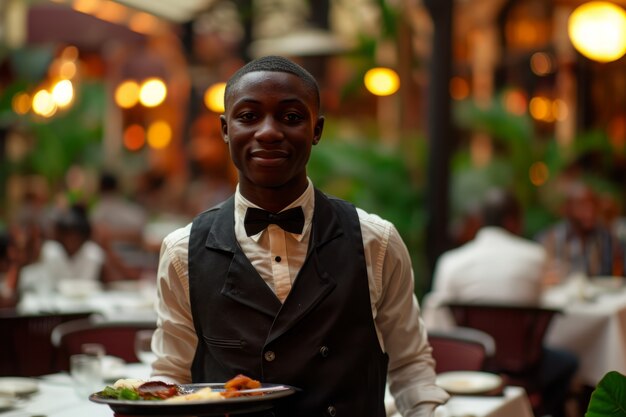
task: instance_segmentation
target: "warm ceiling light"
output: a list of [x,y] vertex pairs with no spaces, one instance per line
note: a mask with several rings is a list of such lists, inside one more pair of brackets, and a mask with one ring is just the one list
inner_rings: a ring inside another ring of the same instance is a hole
[[31,98],[26,92],[22,92],[15,95],[12,100],[12,108],[15,113],[21,115],[27,114],[31,107]]
[[165,99],[167,94],[167,88],[162,80],[155,78],[150,78],[144,82],[141,86],[139,94],[139,100],[144,106],[149,107],[155,107],[162,103]]
[[399,89],[400,81],[398,74],[390,68],[378,67],[377,68],[373,68],[367,71],[364,77],[364,82],[367,89],[373,94],[380,96],[385,96],[393,94]]
[[116,89],[114,94],[114,98],[117,105],[122,108],[130,108],[134,106],[138,103],[139,99],[139,94],[140,88],[137,82],[132,80],[128,80],[121,83]]
[[74,91],[72,83],[70,80],[65,79],[60,81],[53,86],[52,91],[52,97],[57,106],[61,108],[67,107],[72,101],[74,97]]
[[123,134],[123,143],[126,148],[131,151],[138,151],[144,146],[145,142],[145,130],[142,125],[136,124],[132,124],[126,128]]
[[593,60],[601,62],[610,62],[621,58],[626,52],[626,11],[615,4],[601,1],[593,1],[584,4],[575,9],[569,18],[568,25],[569,36],[575,48],[583,55]]
[[50,117],[56,113],[57,107],[51,93],[46,90],[40,90],[33,96],[32,105],[33,112],[44,117]]
[[204,102],[207,108],[212,111],[216,113],[220,113],[224,112],[224,96],[226,84],[227,83],[221,82],[212,85],[205,91],[204,98]]
[[147,136],[147,141],[149,146],[154,149],[162,149],[168,146],[171,141],[172,137],[172,130],[169,124],[166,121],[160,120],[151,124],[148,128],[146,136]]

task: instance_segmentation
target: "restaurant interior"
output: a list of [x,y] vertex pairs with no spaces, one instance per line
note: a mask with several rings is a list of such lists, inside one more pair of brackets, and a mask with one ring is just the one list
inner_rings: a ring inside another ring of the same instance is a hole
[[[480,211],[487,192],[495,187],[514,193],[522,210],[520,237],[533,241],[567,217],[567,192],[583,182],[594,194],[594,224],[610,230],[616,241],[612,266],[599,272],[573,270],[556,259],[544,273],[542,302],[499,312],[492,304],[475,313],[467,305],[445,304],[446,312],[463,331],[445,328],[437,316],[426,320],[440,377],[465,371],[484,377],[475,391],[454,391],[446,406],[437,410],[436,417],[545,417],[546,394],[537,388],[537,375],[526,372],[542,360],[542,346],[564,349],[577,356],[577,370],[566,388],[563,417],[600,416],[612,405],[606,393],[626,392],[626,156],[626,0],[3,0],[0,4],[0,233],[0,416],[122,416],[126,413],[86,399],[104,380],[77,396],[69,359],[94,348],[100,360],[107,360],[108,377],[148,377],[149,347],[142,358],[136,348],[138,336],[156,328],[156,284],[161,242],[170,232],[189,223],[195,215],[225,200],[236,190],[237,174],[220,131],[225,83],[234,72],[250,60],[268,55],[284,55],[307,69],[319,83],[325,124],[322,143],[312,151],[306,172],[316,187],[392,222],[408,249],[414,272],[414,292],[426,315],[428,295],[438,289],[435,276],[441,256],[473,241],[483,226]],[[39,261],[46,241],[52,239],[59,217],[79,206],[103,261],[96,279],[64,279],[57,275],[51,284],[41,284],[51,272]],[[399,416],[392,398],[386,400],[387,416]]]

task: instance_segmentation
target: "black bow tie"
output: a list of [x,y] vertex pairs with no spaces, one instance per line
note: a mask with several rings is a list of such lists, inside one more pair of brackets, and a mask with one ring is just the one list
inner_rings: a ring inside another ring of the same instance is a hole
[[253,236],[264,230],[270,224],[276,224],[284,230],[291,233],[301,234],[304,226],[304,214],[301,207],[295,207],[276,214],[261,209],[253,208],[248,208],[245,215],[244,224],[247,236]]

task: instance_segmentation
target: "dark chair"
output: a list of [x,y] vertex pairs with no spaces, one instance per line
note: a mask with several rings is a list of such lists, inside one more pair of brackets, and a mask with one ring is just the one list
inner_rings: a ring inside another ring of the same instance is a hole
[[544,354],[543,340],[552,318],[561,311],[535,306],[525,306],[461,303],[447,303],[457,325],[480,330],[492,336],[496,346],[495,354],[486,366],[486,370],[502,374],[506,377],[508,384],[522,386],[526,389],[534,409],[538,411],[542,407],[541,389],[538,385],[540,368]]
[[461,327],[448,330],[428,330],[428,336],[429,342],[433,349],[432,355],[436,362],[435,372],[439,373],[451,371],[483,371],[487,360],[494,356],[495,350],[495,343],[492,337],[486,333],[476,329]]
[[156,328],[156,322],[150,321],[125,321],[117,322],[85,319],[63,323],[52,330],[51,339],[52,344],[57,350],[57,369],[62,370],[69,370],[69,356],[83,352],[83,344],[98,344],[103,346],[107,355],[119,357],[128,362],[139,362],[135,352],[135,337],[137,332],[141,330],[152,330]]
[[0,344],[0,376],[23,376],[27,377],[38,376],[56,372],[55,365],[55,352],[50,340],[53,329],[62,323],[88,317],[93,313],[88,312],[23,315],[13,311],[3,311],[0,315],[0,333],[2,340]]

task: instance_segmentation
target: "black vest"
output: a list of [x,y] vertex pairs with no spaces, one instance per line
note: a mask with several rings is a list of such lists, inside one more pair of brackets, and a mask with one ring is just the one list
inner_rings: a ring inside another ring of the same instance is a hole
[[368,280],[359,220],[355,208],[342,200],[328,197],[316,190],[314,215],[308,254],[288,296],[283,305],[253,267],[236,242],[234,230],[234,198],[229,199],[222,206],[204,212],[195,218],[191,231],[189,250],[189,275],[191,310],[199,342],[191,369],[193,382],[223,382],[241,373],[268,383],[288,384],[301,389],[298,393],[278,403],[274,411],[280,417],[338,416],[385,417],[384,394],[388,359],[379,346],[371,310]]

